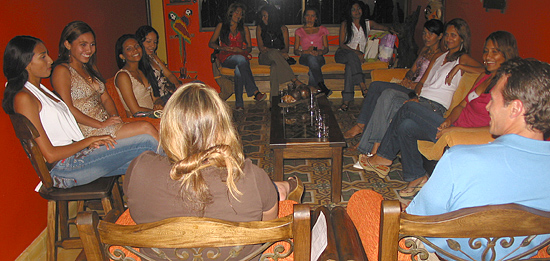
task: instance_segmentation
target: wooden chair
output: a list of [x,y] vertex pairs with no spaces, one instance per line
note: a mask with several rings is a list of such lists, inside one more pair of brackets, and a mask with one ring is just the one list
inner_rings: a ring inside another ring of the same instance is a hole
[[68,212],[68,202],[73,201],[77,201],[77,205],[78,211],[83,211],[90,201],[100,201],[104,212],[107,213],[113,209],[122,210],[123,206],[118,184],[117,177],[111,177],[101,178],[93,182],[88,184],[67,189],[62,189],[53,187],[53,182],[49,172],[53,166],[46,162],[35,140],[40,135],[32,123],[24,116],[20,114],[9,114],[10,118],[16,134],[42,183],[39,193],[44,199],[48,200],[47,227],[47,260],[57,260],[57,248],[61,247],[70,249],[75,248],[82,248],[81,239],[70,236],[70,232],[69,225],[75,223],[75,217],[70,218]]
[[[184,253],[190,254],[193,259],[193,253],[189,253],[185,248],[214,248],[213,252],[219,251],[218,247],[234,247],[232,251],[238,246],[264,243],[262,247],[242,260],[248,260],[260,254],[275,242],[294,238],[293,249],[295,260],[309,260],[311,248],[310,215],[310,206],[297,204],[292,215],[269,221],[239,222],[231,222],[210,218],[182,217],[170,218],[155,222],[136,225],[120,225],[98,219],[97,212],[82,212],[78,214],[76,224],[84,245],[84,251],[88,261],[108,260],[112,258],[118,260],[126,260],[124,255],[113,258],[113,253],[109,253],[109,246],[124,246],[127,250],[132,247],[145,248],[176,248]],[[206,257],[207,251],[199,253],[205,255],[192,260],[212,259]],[[133,252],[144,260],[148,260],[142,253]],[[277,256],[272,258],[277,261]],[[218,257],[222,259],[226,257]]]
[[[416,247],[414,240],[405,239],[405,244],[411,249],[404,249],[397,243],[402,239],[408,237],[414,237],[435,249],[438,255],[447,260],[462,260],[430,243],[427,237],[448,238],[469,238],[476,241],[485,243],[491,241],[485,249],[488,255],[481,260],[494,260],[494,251],[512,237],[529,236],[533,235],[550,234],[550,212],[542,211],[516,204],[508,204],[466,208],[440,215],[428,216],[416,216],[401,212],[400,202],[386,200],[382,201],[379,243],[379,260],[397,260],[398,252],[411,254],[421,260],[423,253],[427,253],[426,249]],[[513,252],[502,260],[518,260],[523,256],[534,253],[550,244],[550,238],[528,251],[520,249]],[[452,249],[460,248],[465,249],[471,246],[452,244],[459,242],[446,240]],[[545,254],[550,254],[547,248]],[[536,260],[550,260],[546,258]],[[523,241],[526,246],[530,244]]]

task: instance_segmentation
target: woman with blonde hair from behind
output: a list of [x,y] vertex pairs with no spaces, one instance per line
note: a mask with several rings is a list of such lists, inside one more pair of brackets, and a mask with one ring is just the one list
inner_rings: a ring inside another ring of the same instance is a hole
[[[229,108],[212,88],[200,83],[190,83],[179,88],[166,104],[160,127],[160,150],[165,152],[160,154],[152,152],[143,153],[132,162],[126,174],[124,190],[128,197],[128,205],[132,219],[138,224],[156,221],[172,217],[189,216],[206,217],[238,222],[254,221],[276,219],[278,210],[277,188],[264,171],[249,160],[245,159],[241,142],[232,121],[232,115]],[[282,188],[281,199],[286,198],[286,194],[290,189],[290,182],[278,182]],[[257,246],[246,246],[238,256],[244,257],[254,250]],[[224,249],[221,254],[227,254],[230,249]],[[166,250],[167,254],[174,252]]]

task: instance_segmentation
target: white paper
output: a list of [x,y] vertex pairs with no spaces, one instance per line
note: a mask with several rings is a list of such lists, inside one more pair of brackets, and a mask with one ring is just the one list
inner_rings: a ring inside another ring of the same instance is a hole
[[35,192],[39,192],[42,186],[42,181],[40,181],[35,188]]
[[321,212],[312,230],[311,243],[311,261],[316,261],[327,247],[328,243],[327,227],[325,215]]

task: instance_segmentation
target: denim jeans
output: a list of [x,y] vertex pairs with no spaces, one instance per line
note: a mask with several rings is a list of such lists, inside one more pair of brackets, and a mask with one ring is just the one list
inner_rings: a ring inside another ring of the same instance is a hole
[[339,48],[335,54],[335,62],[345,64],[344,85],[344,89],[342,92],[343,101],[349,101],[353,100],[354,96],[354,86],[359,84],[364,81],[364,77],[362,69],[362,64],[357,54],[353,51],[346,49]]
[[357,119],[357,123],[363,124],[366,126],[369,122],[377,103],[378,99],[381,95],[384,90],[388,89],[392,89],[403,92],[408,94],[412,90],[398,84],[394,83],[379,81],[375,81],[370,84],[366,97],[363,100],[360,112]]
[[117,144],[115,144],[115,148],[108,149],[104,146],[94,149],[86,148],[75,154],[58,162],[50,172],[55,187],[64,188],[87,184],[99,178],[111,176],[124,175],[131,161],[145,151],[156,151],[159,143],[150,135],[144,134],[128,138],[117,140]]
[[393,119],[386,133],[383,138],[377,153],[381,157],[392,160],[396,157],[397,153],[401,150],[401,156],[404,180],[409,182],[424,176],[426,172],[423,167],[423,163],[422,156],[418,149],[417,140],[426,140],[434,142],[437,141],[436,137],[437,129],[444,121],[443,115],[446,109],[442,106],[437,108],[438,103],[427,102],[426,99],[420,98],[425,102],[409,102],[402,106]]
[[315,56],[308,54],[302,54],[299,59],[299,63],[301,64],[309,67],[309,73],[308,71],[309,79],[308,85],[317,87],[320,82],[324,82],[323,74],[321,69],[325,62],[324,56],[320,55],[321,56]]
[[234,89],[235,93],[236,107],[244,107],[244,102],[242,97],[243,93],[243,86],[246,90],[248,98],[249,97],[253,96],[258,89],[256,85],[250,68],[250,64],[243,55],[230,55],[222,64],[222,66],[227,68],[234,69]]
[[402,106],[405,101],[409,99],[407,94],[403,92],[392,89],[386,89],[381,95],[369,121],[364,130],[358,148],[359,151],[363,153],[370,153],[372,150],[375,143],[381,142],[391,121],[395,114]]

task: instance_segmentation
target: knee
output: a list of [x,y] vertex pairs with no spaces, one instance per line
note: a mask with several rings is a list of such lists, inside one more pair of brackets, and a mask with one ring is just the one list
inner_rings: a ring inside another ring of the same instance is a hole
[[[152,137],[155,138],[159,135],[157,130],[151,123],[144,121],[141,122],[140,121],[138,126],[135,126],[140,130],[139,132],[143,134],[147,134]],[[157,140],[155,139],[154,139],[155,141]]]
[[248,61],[247,60],[244,56],[240,55],[235,55],[235,58],[234,58],[237,64],[237,66],[239,66],[248,65]]
[[411,137],[412,135],[411,136],[413,129],[417,126],[415,122],[413,120],[409,119],[403,119],[397,130],[398,135],[401,136],[406,136]]

